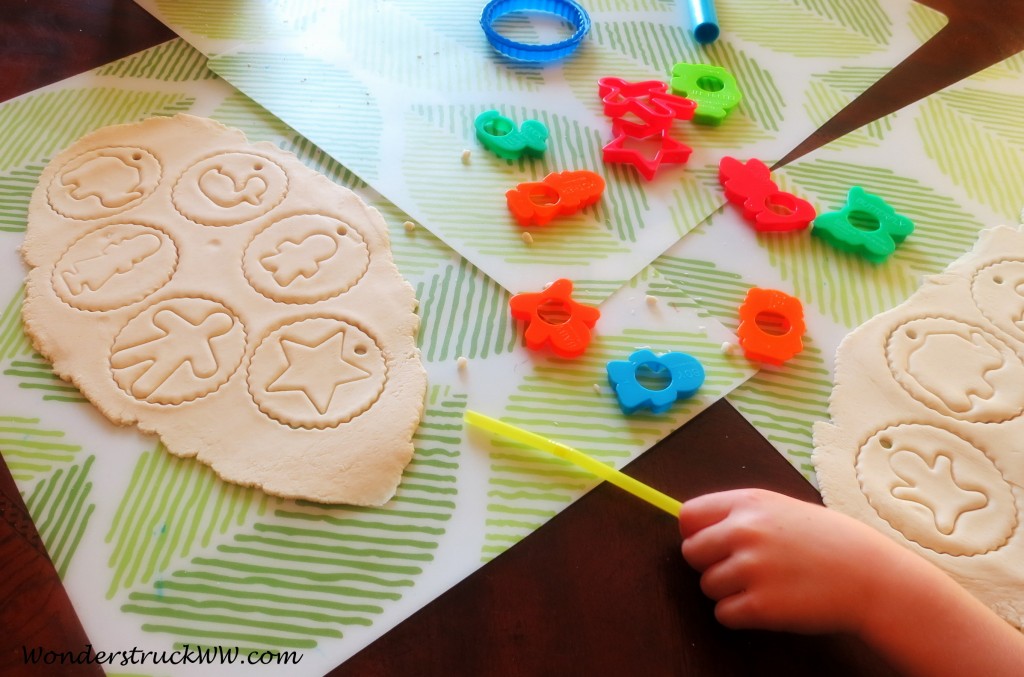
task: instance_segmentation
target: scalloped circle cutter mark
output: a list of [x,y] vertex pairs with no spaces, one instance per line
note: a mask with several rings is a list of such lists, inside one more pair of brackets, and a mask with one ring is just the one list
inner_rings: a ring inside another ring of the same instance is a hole
[[913,398],[927,407],[952,418],[975,422],[998,423],[1017,418],[1024,410],[1024,364],[1011,348],[992,334],[978,327],[953,319],[933,317],[925,317],[901,324],[890,333],[886,343],[886,356],[893,378]]
[[260,410],[272,419],[294,428],[319,429],[334,427],[350,421],[368,410],[380,397],[387,381],[387,367],[384,354],[376,340],[360,327],[347,321],[326,317],[315,317],[287,324],[269,333],[258,346],[253,356],[248,377],[249,391]]
[[1018,518],[1011,487],[999,469],[986,454],[967,441],[947,430],[919,424],[901,424],[878,431],[859,448],[855,462],[861,490],[880,517],[911,541],[939,553],[963,556],[981,555],[1004,546],[1017,528]]
[[978,270],[973,277],[971,289],[973,301],[985,317],[997,327],[1015,340],[1024,343],[1024,261],[1013,259],[1006,259],[986,266]]
[[230,226],[250,221],[269,212],[283,200],[288,191],[288,177],[283,168],[268,158],[252,153],[230,152],[216,155],[200,161],[185,171],[175,185],[172,196],[173,203],[178,212],[195,223],[212,226]]
[[160,180],[162,172],[160,163],[154,155],[145,149],[134,147],[108,147],[88,151],[72,159],[56,173],[47,190],[47,202],[53,210],[65,217],[76,220],[95,220],[112,216],[132,208],[144,201],[155,189]]
[[172,238],[162,230],[147,226],[126,223],[110,225],[86,234],[69,247],[57,263],[53,272],[52,283],[55,293],[70,306],[84,311],[109,311],[140,301],[164,286],[173,276],[178,260],[177,248]]
[[319,214],[304,214],[285,218],[270,225],[255,236],[245,251],[243,258],[243,268],[246,278],[256,291],[274,301],[286,303],[312,303],[337,296],[355,286],[367,271],[370,260],[369,250],[363,238],[356,228],[335,218]]
[[155,404],[176,405],[200,399],[221,387],[238,368],[245,350],[245,331],[237,315],[220,302],[196,297],[180,297],[164,300],[146,308],[127,323],[115,339],[109,360],[114,380],[123,391],[139,400]]

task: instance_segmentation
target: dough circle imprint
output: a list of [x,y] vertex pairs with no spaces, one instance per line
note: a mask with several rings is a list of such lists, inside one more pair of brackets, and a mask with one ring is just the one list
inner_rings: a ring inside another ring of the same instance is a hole
[[336,218],[319,214],[303,214],[288,217],[275,222],[257,235],[246,249],[243,262],[246,277],[256,290],[271,300],[287,303],[311,303],[327,299],[347,291],[363,277],[369,265],[369,251],[362,237],[356,228]]
[[209,394],[224,384],[239,365],[245,346],[245,332],[238,318],[221,303],[201,298],[172,298],[148,307],[130,321],[115,339],[110,358],[113,377],[121,389],[136,398],[151,403],[175,405],[194,400]]
[[177,263],[177,248],[168,234],[156,228],[135,224],[123,223],[110,225],[88,233],[76,242],[62,255],[55,268],[52,280],[55,291],[61,299],[77,309],[89,311],[107,311],[135,303],[155,292],[170,280]]
[[249,373],[249,388],[260,410],[285,425],[306,428],[333,427],[346,422],[363,413],[377,401],[384,387],[387,371],[383,353],[374,339],[358,326],[334,318],[310,318],[278,328],[264,339],[254,353]]
[[261,155],[235,152],[220,154],[204,159],[186,170],[175,186],[173,196],[174,205],[183,216],[199,224],[213,226],[230,226],[249,221],[270,211],[281,202],[288,190],[288,177],[277,163]]
[[161,177],[161,165],[155,156],[144,148],[114,146],[90,150],[66,162],[53,176],[48,189],[48,200],[51,207],[62,216],[77,220],[95,220],[115,215],[138,205],[152,193]]
[[922,317],[905,322],[891,332],[886,343],[886,354],[894,378],[910,396],[937,412],[962,420],[996,423],[1019,417],[1024,409],[1024,363],[1012,348],[985,329],[960,320],[938,317]]
[[1000,471],[984,453],[965,440],[948,431],[925,425],[903,424],[879,431],[864,443],[857,454],[856,465],[861,488],[870,503],[880,516],[909,539],[936,552],[955,555],[978,555],[994,550],[1005,544],[1017,526],[1017,516],[1012,490]]

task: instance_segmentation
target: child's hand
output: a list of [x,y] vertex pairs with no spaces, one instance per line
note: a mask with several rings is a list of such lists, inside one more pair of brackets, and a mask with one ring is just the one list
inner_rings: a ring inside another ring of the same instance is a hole
[[971,675],[1019,677],[1024,674],[1024,637],[937,567],[864,524],[838,512],[768,491],[745,489],[701,496],[684,504],[679,515],[683,555],[691,565],[702,572],[701,588],[716,601],[716,617],[725,625],[737,628],[760,628],[810,633],[843,632],[856,633],[903,674],[936,677]]
[[701,586],[706,595],[718,601],[715,616],[726,626],[738,628],[752,627],[803,632],[860,632],[865,612],[885,594],[884,585],[891,585],[897,568],[916,565],[918,558],[862,523],[839,513],[782,495],[753,488],[705,495],[686,502],[679,514],[683,556],[694,568],[702,572]]

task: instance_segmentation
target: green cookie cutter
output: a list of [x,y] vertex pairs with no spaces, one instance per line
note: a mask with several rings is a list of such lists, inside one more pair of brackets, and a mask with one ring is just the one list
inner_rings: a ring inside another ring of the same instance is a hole
[[678,63],[673,66],[670,85],[672,94],[694,100],[697,105],[693,121],[700,124],[712,126],[719,126],[743,98],[735,77],[723,67],[701,64]]
[[510,161],[518,159],[523,156],[539,157],[546,151],[549,132],[544,124],[535,120],[526,120],[518,130],[514,121],[494,110],[489,110],[478,115],[474,123],[477,137],[484,146],[499,157]]
[[910,219],[899,214],[880,197],[869,193],[857,185],[849,190],[846,205],[838,211],[819,215],[813,222],[812,234],[819,237],[835,248],[860,255],[874,263],[883,263],[914,230],[914,224]]

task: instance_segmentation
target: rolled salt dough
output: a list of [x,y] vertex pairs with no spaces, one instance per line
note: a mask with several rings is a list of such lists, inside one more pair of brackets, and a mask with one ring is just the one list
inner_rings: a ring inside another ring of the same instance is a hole
[[270,144],[249,144],[242,133],[210,120],[181,115],[100,129],[79,140],[49,163],[32,198],[22,256],[30,268],[22,319],[34,346],[111,421],[158,434],[169,452],[208,464],[226,481],[258,487],[271,494],[326,503],[382,505],[394,494],[413,452],[412,436],[422,416],[427,379],[415,343],[418,321],[414,292],[393,264],[386,222],[355,195]]
[[905,303],[868,321],[845,338],[837,352],[834,389],[829,404],[831,422],[815,424],[813,459],[825,504],[868,523],[938,565],[1017,628],[1024,626],[1024,317],[1024,228],[999,227],[983,231],[974,249],[937,276],[929,278]]

